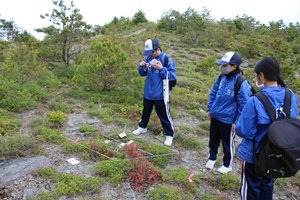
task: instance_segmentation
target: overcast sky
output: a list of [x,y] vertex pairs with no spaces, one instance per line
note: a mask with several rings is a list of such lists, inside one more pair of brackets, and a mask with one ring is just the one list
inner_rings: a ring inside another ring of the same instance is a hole
[[[169,11],[171,8],[182,13],[186,11],[189,6],[200,12],[202,11],[204,6],[208,8],[212,17],[219,21],[223,17],[227,19],[234,19],[238,14],[241,18],[243,14],[254,17],[258,21],[267,25],[269,25],[269,21],[277,21],[282,19],[285,24],[300,22],[300,0],[286,0],[282,1],[276,0],[218,0],[171,0],[160,1],[154,0],[150,1],[136,0],[74,0],[75,7],[78,8],[83,16],[83,20],[89,24],[93,25],[97,24],[102,25],[111,22],[115,15],[118,18],[122,16],[132,18],[139,8],[145,13],[146,18],[150,21],[157,22],[165,11]],[[51,13],[54,6],[51,0],[0,0],[0,18],[8,20],[12,18],[18,26],[33,34],[37,38],[42,39],[43,35],[35,33],[34,29],[48,26],[50,23],[45,19],[40,19],[40,14]],[[69,5],[70,0],[65,0],[65,4]]]

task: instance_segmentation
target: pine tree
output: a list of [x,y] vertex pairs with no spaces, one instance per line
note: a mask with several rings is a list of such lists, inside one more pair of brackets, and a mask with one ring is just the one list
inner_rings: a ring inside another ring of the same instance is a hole
[[81,51],[83,50],[82,46],[80,45],[75,46],[75,44],[80,43],[84,36],[88,36],[92,34],[92,26],[87,24],[86,22],[82,21],[83,17],[79,12],[81,11],[76,8],[72,0],[70,6],[68,7],[64,4],[64,0],[52,0],[54,5],[59,8],[54,8],[51,15],[47,14],[39,16],[44,19],[46,18],[53,23],[51,26],[42,28],[40,29],[36,29],[37,32],[42,32],[46,34],[46,39],[45,37],[44,42],[49,48],[44,50],[44,51],[40,56],[52,57],[51,61],[57,61],[57,56],[59,56],[64,63],[68,66],[70,65],[70,60]]

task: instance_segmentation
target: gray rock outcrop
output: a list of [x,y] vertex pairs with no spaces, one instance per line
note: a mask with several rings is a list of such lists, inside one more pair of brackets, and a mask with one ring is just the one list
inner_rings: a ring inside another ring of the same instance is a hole
[[44,167],[50,167],[53,165],[53,161],[49,158],[44,156],[35,156],[37,157],[27,158],[17,158],[13,159],[5,160],[0,163],[0,185],[3,186],[9,185],[13,183],[16,180],[28,174],[33,170],[35,170]]

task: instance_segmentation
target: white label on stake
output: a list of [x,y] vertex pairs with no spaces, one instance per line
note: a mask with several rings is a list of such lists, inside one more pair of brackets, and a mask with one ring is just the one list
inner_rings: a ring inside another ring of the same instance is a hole
[[74,165],[79,163],[81,161],[79,161],[74,158],[71,158],[67,160],[70,164]]
[[123,133],[119,134],[120,138],[122,138],[126,136],[126,133],[125,132],[121,132]]

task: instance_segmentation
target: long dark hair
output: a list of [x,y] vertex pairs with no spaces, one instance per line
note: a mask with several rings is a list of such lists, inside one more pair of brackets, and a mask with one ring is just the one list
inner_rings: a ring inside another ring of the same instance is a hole
[[253,71],[259,75],[261,71],[267,79],[273,81],[277,81],[277,83],[283,87],[285,87],[285,85],[283,81],[280,76],[281,69],[279,64],[276,59],[270,56],[269,57],[265,57],[258,61],[255,66]]

